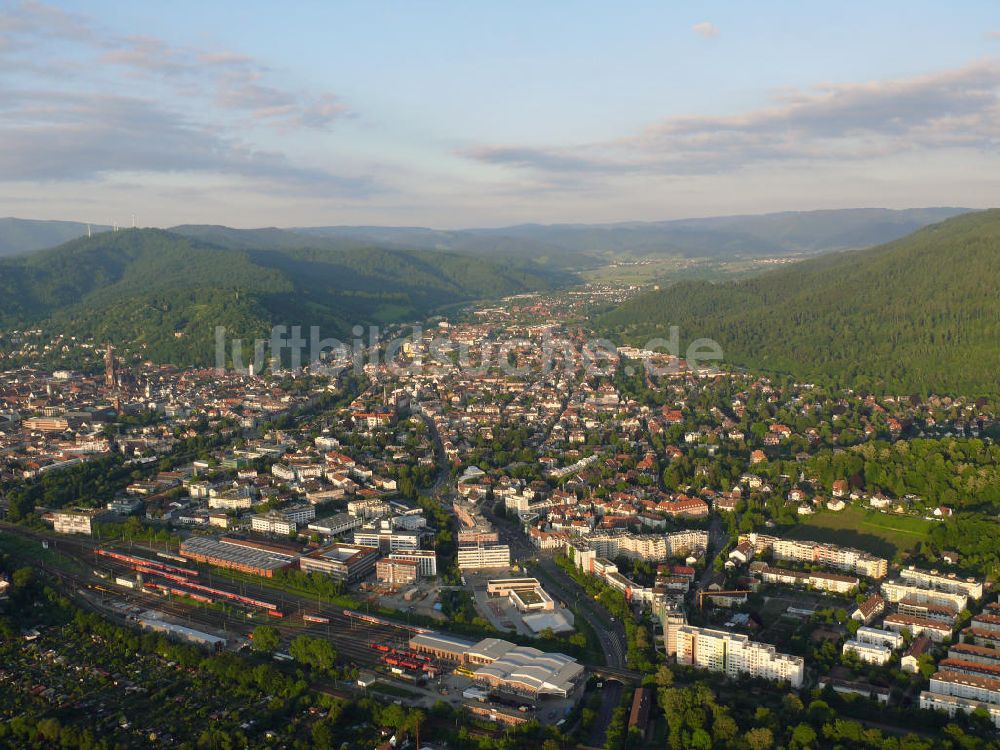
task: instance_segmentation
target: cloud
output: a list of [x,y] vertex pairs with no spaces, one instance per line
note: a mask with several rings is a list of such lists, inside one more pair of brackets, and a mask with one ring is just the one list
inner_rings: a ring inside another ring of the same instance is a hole
[[693,31],[703,37],[710,38],[718,36],[719,32],[718,28],[713,23],[706,21],[695,24],[692,28]]
[[45,42],[71,42],[90,53],[89,63],[98,69],[114,66],[142,79],[165,85],[186,98],[207,97],[212,104],[226,110],[244,112],[261,124],[283,129],[300,128],[325,129],[338,120],[351,114],[349,107],[331,92],[311,92],[277,86],[270,80],[276,77],[268,66],[250,56],[227,50],[211,50],[175,45],[153,35],[117,35],[97,27],[89,18],[36,2],[23,2],[0,10],[0,53],[21,53],[17,60],[8,60],[6,67],[25,73],[32,72],[57,77],[64,75],[65,65],[46,69],[38,65],[35,54]]
[[1000,144],[1000,60],[987,59],[958,68],[906,79],[842,84],[822,84],[807,90],[789,90],[775,95],[768,106],[727,116],[675,116],[652,124],[639,133],[617,140],[566,147],[482,145],[462,152],[465,156],[487,163],[534,170],[540,173],[595,173],[707,174],[736,170],[751,164],[773,161],[819,161],[864,159],[911,151],[961,147],[995,151]]
[[260,184],[261,188],[358,196],[372,193],[376,186],[369,180],[338,175],[320,168],[297,166],[280,153],[256,149],[142,99],[119,96],[94,97],[72,93],[0,90],[0,173],[5,181],[77,181],[101,178],[114,173],[194,173],[236,175]]
[[987,35],[992,38],[1000,40],[1000,30],[996,30],[996,31],[991,32]]

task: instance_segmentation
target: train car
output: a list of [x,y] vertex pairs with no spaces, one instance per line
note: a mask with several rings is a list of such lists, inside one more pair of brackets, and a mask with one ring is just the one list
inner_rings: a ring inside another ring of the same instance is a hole
[[317,615],[303,614],[302,618],[304,622],[314,623],[321,624],[327,624],[331,621],[329,618]]
[[191,577],[196,577],[199,575],[198,571],[167,564],[148,559],[104,549],[99,548],[95,550],[95,554],[117,560],[130,565],[141,565],[159,570],[164,572],[183,575]]
[[407,630],[420,634],[433,632],[428,629],[404,625],[370,615],[360,613],[345,609],[342,614],[349,618],[372,624]]
[[284,614],[280,610],[274,609],[266,609],[266,614],[271,617],[278,618],[283,618]]
[[369,645],[372,647],[370,648],[380,651],[384,653],[388,653],[391,651],[390,647],[384,644],[373,643]]
[[157,556],[166,559],[172,560],[178,562],[187,564],[189,561],[185,558],[180,556],[162,552],[156,552]]

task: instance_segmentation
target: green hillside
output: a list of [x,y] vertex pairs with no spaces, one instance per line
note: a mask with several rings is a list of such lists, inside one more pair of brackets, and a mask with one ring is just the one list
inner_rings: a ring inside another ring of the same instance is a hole
[[139,346],[153,359],[181,364],[210,364],[214,357],[214,326],[225,325],[230,333],[248,339],[266,334],[272,325],[320,326],[323,336],[347,336],[351,326],[418,320],[442,305],[545,288],[549,282],[522,266],[449,253],[371,247],[266,249],[264,240],[252,243],[250,249],[217,246],[161,230],[142,229],[105,233],[26,256],[0,260],[0,328],[40,324],[54,331]]
[[978,394],[997,395],[1000,387],[1000,209],[959,216],[925,228],[905,238],[872,249],[830,254],[746,280],[715,285],[704,282],[685,282],[638,297],[599,319],[602,328],[636,343],[665,334],[669,325],[679,325],[683,341],[706,335],[721,343],[728,363],[790,374],[801,379],[893,392]]

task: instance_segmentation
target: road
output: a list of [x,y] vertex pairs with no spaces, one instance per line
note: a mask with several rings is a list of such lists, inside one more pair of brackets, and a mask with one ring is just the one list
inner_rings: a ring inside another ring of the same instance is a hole
[[605,747],[606,732],[614,711],[620,704],[624,687],[619,681],[609,681],[604,683],[601,689],[601,695],[602,701],[593,724],[588,742],[591,747]]
[[624,667],[626,663],[626,639],[623,624],[617,621],[574,580],[565,573],[551,558],[540,557],[534,569],[540,571],[545,587],[562,600],[580,617],[584,618],[598,638],[608,667]]
[[547,590],[556,596],[587,622],[598,638],[608,667],[624,667],[626,663],[626,638],[623,624],[615,621],[607,610],[593,598],[549,557],[536,550],[523,533],[510,522],[497,517],[484,507],[484,514],[492,521],[500,536],[500,541],[511,548],[511,559],[524,566],[527,561],[537,559],[534,565]]

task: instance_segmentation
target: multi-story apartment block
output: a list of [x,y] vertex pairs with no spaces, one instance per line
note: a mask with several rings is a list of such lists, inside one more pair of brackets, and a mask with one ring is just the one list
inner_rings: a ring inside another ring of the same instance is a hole
[[901,648],[904,644],[904,639],[901,633],[893,631],[863,626],[856,631],[855,639],[863,643],[871,643],[885,646],[891,649],[896,649]]
[[779,653],[772,645],[751,641],[747,636],[728,631],[684,625],[676,628],[676,654],[678,663],[724,673],[733,678],[743,674],[770,680],[787,681],[795,688],[801,687],[804,676],[804,661],[802,657]]
[[767,583],[809,587],[821,590],[845,594],[856,588],[859,584],[859,579],[853,576],[817,571],[808,572],[783,569],[761,564],[759,571],[763,582]]
[[666,534],[591,534],[584,539],[597,556],[613,559],[619,557],[655,561],[662,561],[672,557],[685,556],[695,551],[707,549],[709,532],[701,530],[685,530]]
[[498,568],[510,568],[510,551],[508,545],[469,545],[459,547],[457,551],[457,563],[460,570],[468,570]]
[[296,532],[297,528],[295,522],[288,519],[279,513],[273,511],[266,514],[259,514],[251,517],[251,529],[259,533],[288,536]]
[[920,589],[932,589],[937,591],[960,592],[972,599],[977,600],[982,598],[984,590],[984,582],[974,578],[961,578],[953,573],[941,573],[936,570],[924,570],[911,566],[900,571],[899,577],[903,581]]
[[968,602],[968,595],[963,591],[946,591],[919,586],[912,582],[900,578],[881,582],[881,589],[883,597],[890,603],[897,604],[905,600],[910,604],[923,603],[946,607],[958,612],[965,608]]
[[929,689],[920,693],[920,708],[942,711],[953,717],[957,712],[971,713],[979,709],[985,711],[996,727],[1000,730],[1000,680],[984,676],[945,671],[939,671],[931,677]]
[[900,614],[890,614],[883,621],[883,627],[897,632],[908,631],[914,636],[925,635],[935,642],[939,642],[949,639],[952,634],[952,628],[948,623]]
[[355,544],[374,547],[385,553],[407,550],[416,550],[420,548],[420,532],[403,529],[395,529],[388,520],[382,520],[376,524],[365,526],[354,531],[353,540]]
[[861,662],[881,665],[886,664],[892,658],[892,649],[887,646],[880,643],[867,642],[863,642],[859,640],[848,640],[843,645],[842,651],[844,654],[851,653],[855,653]]
[[750,533],[739,536],[739,542],[749,541],[753,545],[755,553],[759,555],[770,552],[775,559],[818,564],[872,578],[884,578],[888,571],[888,561],[857,549],[809,541],[793,540],[755,533]]

